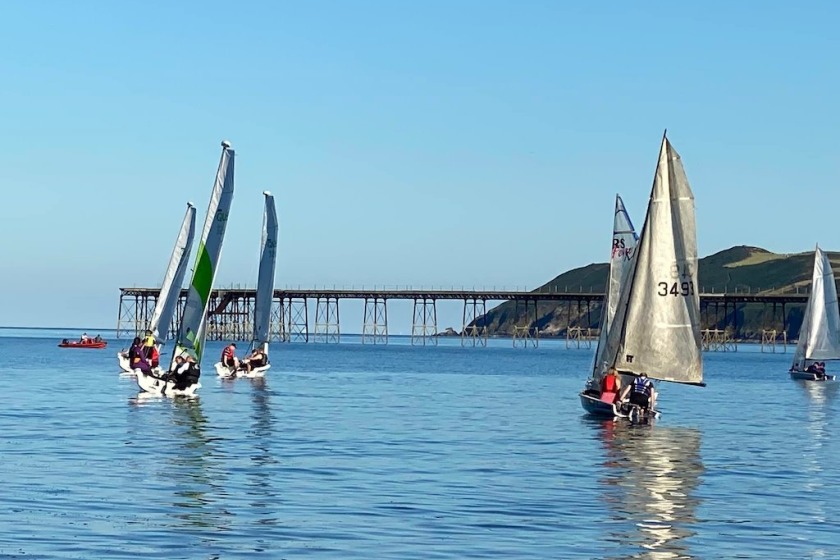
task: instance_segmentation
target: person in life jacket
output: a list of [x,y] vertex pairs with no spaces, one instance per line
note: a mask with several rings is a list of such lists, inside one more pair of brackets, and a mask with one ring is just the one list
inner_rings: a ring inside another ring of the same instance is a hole
[[629,394],[629,402],[648,410],[654,410],[656,398],[656,392],[651,381],[648,378],[646,373],[642,372],[636,378],[633,382],[624,389],[621,396],[621,400],[625,400]]
[[201,374],[199,366],[191,356],[176,355],[171,371],[166,377],[174,382],[174,389],[183,390],[198,382]]
[[239,365],[239,360],[236,358],[235,353],[236,346],[235,343],[231,343],[225,347],[222,353],[220,361],[225,366],[232,370],[236,370]]
[[617,398],[621,391],[621,382],[616,369],[612,367],[607,370],[607,371],[601,381],[600,388],[601,394],[610,393],[613,393]]

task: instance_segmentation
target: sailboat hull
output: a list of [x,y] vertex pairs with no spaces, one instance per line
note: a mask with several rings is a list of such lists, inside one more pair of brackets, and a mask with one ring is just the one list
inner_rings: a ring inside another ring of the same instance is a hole
[[127,353],[122,352],[118,352],[117,354],[119,366],[122,372],[129,373],[133,373],[130,367],[129,360]]
[[216,362],[214,365],[216,372],[219,377],[231,378],[238,377],[246,377],[250,378],[263,377],[270,367],[270,364],[256,368],[248,372],[240,370],[234,372],[220,362]]
[[580,398],[581,404],[585,411],[592,415],[611,418],[616,417],[623,417],[624,415],[620,414],[613,404],[607,403],[592,395],[582,392],[579,394]]
[[176,389],[174,381],[168,381],[155,376],[144,374],[138,370],[134,370],[137,374],[137,378],[138,386],[144,391],[151,394],[156,395],[172,397],[177,396],[190,396],[194,395],[196,390],[202,386],[200,382],[195,383],[183,389]]
[[817,374],[813,373],[795,371],[791,371],[790,375],[793,380],[812,381],[817,381],[821,382],[826,381],[834,381],[837,377],[833,375],[827,375],[824,377],[817,377]]

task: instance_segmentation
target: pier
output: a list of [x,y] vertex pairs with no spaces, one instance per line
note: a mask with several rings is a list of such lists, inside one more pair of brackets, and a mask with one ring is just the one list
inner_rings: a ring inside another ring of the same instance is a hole
[[[447,300],[462,301],[463,312],[459,335],[463,346],[486,346],[489,333],[486,317],[489,310],[488,302],[513,302],[516,322],[509,331],[495,335],[511,337],[514,346],[537,346],[540,338],[548,335],[539,329],[540,313],[548,302],[561,309],[561,331],[550,334],[552,338],[564,337],[579,347],[586,346],[599,336],[600,307],[604,294],[595,292],[483,290],[443,289],[278,289],[274,291],[270,331],[272,340],[279,342],[307,342],[338,343],[341,337],[340,304],[342,300],[362,300],[365,306],[360,332],[363,344],[388,344],[388,302],[396,300],[413,301],[411,340],[412,345],[436,345],[443,327],[437,324],[437,302]],[[808,293],[700,293],[701,327],[713,337],[704,347],[709,350],[727,349],[726,339],[764,341],[771,330],[788,340],[788,314],[792,306],[805,306]],[[217,289],[211,292],[207,324],[207,339],[212,340],[249,340],[253,332],[255,289]],[[131,337],[145,330],[151,318],[159,293],[158,288],[121,288],[116,337]],[[738,320],[748,309],[760,314],[763,329],[756,333],[743,332]],[[181,291],[174,324],[180,324],[187,289]]]

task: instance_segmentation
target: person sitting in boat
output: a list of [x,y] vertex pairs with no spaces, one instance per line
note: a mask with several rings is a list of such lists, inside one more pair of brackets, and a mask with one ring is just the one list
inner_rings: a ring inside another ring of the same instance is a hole
[[646,373],[642,372],[636,378],[633,383],[624,388],[621,395],[621,400],[624,401],[629,393],[629,402],[640,407],[645,410],[655,410],[656,392],[652,383],[648,378]]
[[151,358],[152,351],[155,347],[155,338],[151,330],[146,330],[143,340],[143,354],[147,359]]
[[94,342],[98,343],[102,341],[102,337],[100,335],[96,335],[95,339],[94,337]]
[[140,357],[140,353],[142,349],[142,345],[140,337],[135,337],[127,353],[129,364],[135,363],[135,358]]
[[89,339],[89,338],[85,331],[81,336],[80,338],[80,342],[83,343],[87,343]]
[[243,371],[249,372],[256,368],[265,366],[268,362],[267,356],[263,350],[259,347],[256,347],[248,357],[240,361],[239,369]]
[[613,400],[610,402],[614,402],[618,397],[621,391],[621,382],[616,369],[614,367],[610,367],[604,376],[601,381],[600,390],[600,395],[608,395],[612,394]]
[[159,366],[160,355],[157,347],[153,346],[151,351],[150,360],[150,367],[155,368]]
[[234,371],[239,367],[239,360],[236,358],[235,353],[236,347],[235,343],[231,343],[225,347],[222,353],[220,361],[225,366]]
[[805,372],[807,373],[818,374],[819,372],[819,362],[813,362],[806,368]]
[[189,354],[176,356],[169,378],[174,381],[174,388],[178,390],[183,390],[198,382],[200,375],[200,367]]

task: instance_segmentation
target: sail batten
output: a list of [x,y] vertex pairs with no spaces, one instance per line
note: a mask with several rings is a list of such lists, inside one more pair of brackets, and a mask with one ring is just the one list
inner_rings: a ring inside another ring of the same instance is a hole
[[632,262],[626,286],[622,290],[615,317],[606,338],[605,353],[610,364],[622,372],[633,374],[646,373],[650,378],[681,383],[702,384],[703,374],[700,334],[699,293],[697,289],[697,258],[694,198],[678,154],[665,136],[662,142],[649,203],[635,258]]
[[222,142],[223,148],[195,260],[193,274],[188,293],[173,359],[178,355],[188,354],[200,365],[206,334],[206,325],[209,297],[217,270],[234,190],[234,151],[227,142]]
[[186,271],[195,230],[195,207],[188,202],[186,212],[167,267],[149,327],[158,342],[165,342],[169,334],[171,321],[175,311]]

